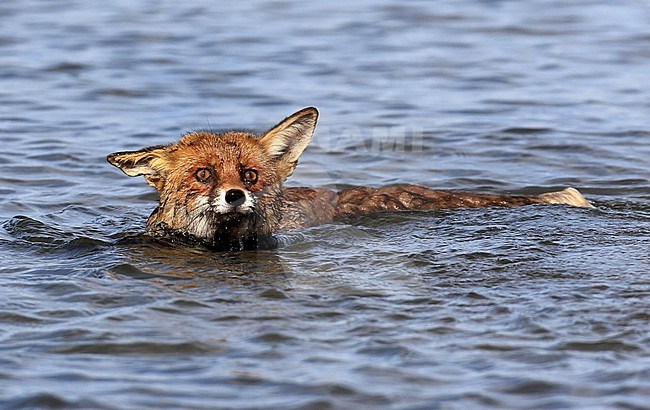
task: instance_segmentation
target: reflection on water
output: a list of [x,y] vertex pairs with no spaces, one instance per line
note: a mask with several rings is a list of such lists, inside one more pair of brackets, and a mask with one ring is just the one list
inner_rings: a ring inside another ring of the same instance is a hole
[[[421,2],[243,2],[218,5],[204,1],[81,2],[51,3],[31,1],[0,3],[0,322],[0,408],[562,408],[578,407],[643,408],[647,405],[649,305],[650,223],[648,84],[647,77],[650,6],[644,3],[463,1]],[[322,113],[317,133],[290,184],[337,187],[411,182],[437,188],[528,194],[575,185],[597,206],[596,210],[539,205],[515,209],[483,209],[383,215],[282,234],[280,250],[257,252],[215,252],[156,241],[141,233],[158,199],[142,180],[126,178],[104,161],[107,153],[175,141],[182,132],[199,129],[267,128],[301,107],[315,105]]]

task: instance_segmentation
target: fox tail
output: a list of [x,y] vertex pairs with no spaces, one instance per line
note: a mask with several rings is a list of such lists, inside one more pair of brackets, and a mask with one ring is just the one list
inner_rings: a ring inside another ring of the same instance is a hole
[[584,196],[577,190],[573,188],[567,188],[560,191],[545,193],[536,196],[539,198],[545,203],[558,204],[566,204],[574,206],[583,207],[588,207],[593,208],[594,206],[586,200]]

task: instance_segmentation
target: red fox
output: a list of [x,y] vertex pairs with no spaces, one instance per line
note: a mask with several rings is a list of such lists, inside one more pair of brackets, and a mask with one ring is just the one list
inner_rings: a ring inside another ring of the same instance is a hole
[[317,108],[308,107],[289,116],[261,136],[236,131],[223,133],[201,132],[187,133],[175,144],[155,146],[136,151],[109,154],[106,160],[129,176],[143,175],[147,183],[159,192],[160,202],[147,221],[147,232],[153,235],[193,241],[214,249],[250,249],[275,247],[277,242],[273,236],[275,232],[333,222],[342,218],[384,212],[407,210],[435,210],[439,209],[529,205],[544,203],[555,203],[586,207],[593,207],[577,190],[570,188],[560,191],[531,196],[511,196],[434,190],[415,185],[401,185],[376,188],[361,187],[336,191],[320,188],[283,188],[283,183],[295,170],[298,159],[312,138],[318,117]]

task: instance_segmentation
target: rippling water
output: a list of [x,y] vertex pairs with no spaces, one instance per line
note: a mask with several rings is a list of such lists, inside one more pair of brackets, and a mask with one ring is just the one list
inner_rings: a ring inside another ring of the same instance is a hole
[[[26,0],[1,3],[0,8],[0,408],[571,408],[649,408],[650,398],[650,81],[650,6],[644,1],[477,1],[239,2],[126,0],[49,2]],[[337,187],[411,182],[439,188],[505,193],[536,193],[566,186],[577,186],[598,208],[593,210],[555,206],[394,214],[314,228],[282,237],[284,246],[273,252],[218,253],[154,242],[141,234],[157,199],[141,179],[128,179],[104,161],[110,152],[174,141],[186,130],[242,127],[262,131],[297,109],[312,104],[323,113],[317,134],[290,184]]]

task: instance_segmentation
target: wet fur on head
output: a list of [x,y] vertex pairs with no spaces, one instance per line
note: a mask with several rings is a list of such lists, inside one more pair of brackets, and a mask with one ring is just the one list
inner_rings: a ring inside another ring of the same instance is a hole
[[[282,190],[282,184],[294,171],[299,157],[307,146],[312,137],[319,113],[313,106],[299,111],[283,120],[261,136],[243,132],[230,132],[219,134],[208,132],[195,132],[184,135],[177,143],[151,147],[136,151],[112,153],[107,158],[108,162],[122,170],[126,175],[133,176],[143,175],[148,184],[157,189],[160,195],[160,204],[148,219],[147,230],[155,234],[171,233],[194,236],[202,242],[217,247],[241,248],[244,243],[271,237],[279,222]],[[243,195],[241,204],[233,206],[224,198],[231,191],[240,191]]]

